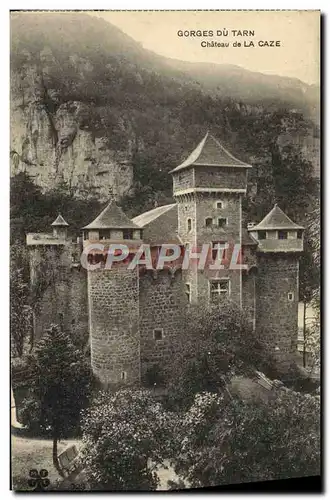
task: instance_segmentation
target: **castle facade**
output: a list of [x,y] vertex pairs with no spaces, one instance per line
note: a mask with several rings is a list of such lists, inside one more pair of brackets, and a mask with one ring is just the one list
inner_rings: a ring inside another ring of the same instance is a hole
[[[32,285],[44,279],[45,284],[39,295],[34,317],[35,339],[39,338],[50,323],[60,323],[84,344],[89,339],[93,372],[104,386],[138,384],[144,381],[148,370],[157,367],[161,370],[165,367],[176,349],[181,330],[183,311],[191,304],[200,304],[206,308],[210,302],[219,306],[228,299],[247,311],[254,329],[267,348],[281,362],[296,352],[297,338],[298,306],[299,256],[303,249],[303,227],[295,224],[276,204],[261,222],[244,227],[242,219],[242,198],[246,193],[248,172],[251,166],[235,158],[211,135],[207,134],[198,146],[182,164],[172,170],[174,204],[154,208],[130,220],[112,200],[97,218],[83,229],[82,237],[75,243],[67,237],[67,222],[60,216],[53,222],[53,234],[27,234],[27,244],[30,250],[31,278]],[[180,255],[173,264],[157,269],[142,265],[130,269],[128,265],[142,244],[147,244],[151,249],[152,256],[158,255],[163,245],[177,245],[180,249]],[[196,265],[182,266],[184,252],[198,253],[204,245],[210,245],[209,260],[214,264],[219,257],[220,247],[223,265],[214,270],[209,266],[201,269]],[[124,242],[129,249],[129,255],[120,263],[109,268],[105,264],[104,249]],[[81,251],[91,248],[88,254],[89,268],[85,269],[80,260]],[[51,276],[45,280],[44,272]]]

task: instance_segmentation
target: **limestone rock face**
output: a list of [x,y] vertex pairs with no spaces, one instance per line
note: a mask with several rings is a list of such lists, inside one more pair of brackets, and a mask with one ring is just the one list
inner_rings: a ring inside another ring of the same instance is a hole
[[[132,186],[133,176],[133,168],[131,162],[131,146],[134,140],[129,122],[122,120],[116,122],[122,133],[127,139],[127,143],[121,145],[120,150],[112,141],[112,134],[94,124],[95,106],[81,101],[70,100],[59,102],[60,88],[50,87],[47,78],[47,66],[40,71],[36,65],[27,64],[20,70],[12,73],[11,82],[11,175],[23,171],[27,172],[43,190],[47,190],[65,181],[76,196],[96,195],[101,200],[108,199],[110,189],[117,199],[127,193]],[[107,113],[112,113],[108,108]]]

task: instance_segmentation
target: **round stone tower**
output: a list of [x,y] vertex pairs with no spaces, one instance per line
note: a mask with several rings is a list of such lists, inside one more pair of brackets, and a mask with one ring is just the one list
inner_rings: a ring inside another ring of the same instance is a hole
[[257,225],[249,229],[250,233],[258,242],[257,254],[258,266],[256,281],[256,331],[261,341],[280,364],[284,366],[292,360],[297,348],[299,285],[299,257],[303,249],[303,227],[295,224],[276,204],[268,215]]
[[[129,257],[142,242],[142,230],[130,220],[113,200],[107,206],[95,220],[84,228],[83,237],[84,252],[87,256],[88,264],[88,299],[90,342],[91,348],[91,364],[94,373],[104,387],[139,384],[141,379],[140,358],[139,313],[139,280],[137,267],[133,270],[128,269]],[[116,256],[119,252],[114,246],[126,245],[130,253],[125,261],[113,261],[109,268],[109,247]]]

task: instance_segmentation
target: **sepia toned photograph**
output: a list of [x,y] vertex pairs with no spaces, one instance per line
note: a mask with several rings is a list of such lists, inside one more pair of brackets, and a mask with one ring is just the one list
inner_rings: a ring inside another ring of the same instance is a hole
[[20,492],[285,491],[321,492],[321,188],[320,47],[321,13],[317,10],[194,10],[10,11],[10,310],[11,490]]

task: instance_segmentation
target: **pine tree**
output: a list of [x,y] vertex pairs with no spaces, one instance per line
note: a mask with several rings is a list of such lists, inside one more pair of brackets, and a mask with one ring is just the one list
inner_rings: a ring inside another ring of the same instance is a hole
[[30,398],[25,410],[25,422],[31,428],[37,421],[40,429],[50,431],[53,441],[53,463],[59,474],[63,475],[58,461],[57,446],[58,440],[70,434],[79,427],[80,412],[86,405],[91,381],[89,368],[82,355],[73,344],[69,336],[56,325],[52,325],[45,333],[36,346],[32,356],[33,380],[31,384]]

